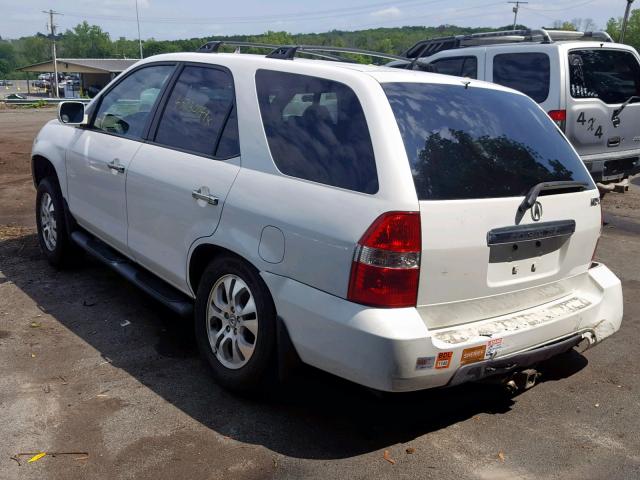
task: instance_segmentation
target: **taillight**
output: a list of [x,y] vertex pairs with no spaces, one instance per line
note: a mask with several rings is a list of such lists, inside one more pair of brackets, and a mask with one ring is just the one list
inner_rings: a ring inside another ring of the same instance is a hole
[[420,212],[388,212],[377,218],[361,238],[356,248],[351,270],[348,294],[348,299],[354,302],[377,307],[407,307],[416,305],[420,267],[421,237]]
[[554,121],[563,132],[565,131],[566,123],[566,110],[553,110],[548,112],[549,117]]
[[600,203],[599,207],[600,209],[601,223],[601,227],[592,256],[591,261],[594,262],[595,257],[599,242],[604,226],[604,214],[601,203]]

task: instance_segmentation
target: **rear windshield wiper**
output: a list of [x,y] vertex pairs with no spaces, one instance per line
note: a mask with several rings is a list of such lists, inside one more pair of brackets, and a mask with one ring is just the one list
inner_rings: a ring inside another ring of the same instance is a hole
[[580,190],[584,190],[588,187],[588,183],[580,181],[554,181],[550,182],[544,182],[536,184],[529,190],[524,199],[518,208],[519,212],[523,213],[534,205],[540,193],[547,190],[572,189],[576,188]]
[[640,96],[631,95],[618,109],[614,109],[611,119],[613,123],[614,127],[618,127],[620,123],[620,121],[619,116],[626,106],[633,102],[640,100]]

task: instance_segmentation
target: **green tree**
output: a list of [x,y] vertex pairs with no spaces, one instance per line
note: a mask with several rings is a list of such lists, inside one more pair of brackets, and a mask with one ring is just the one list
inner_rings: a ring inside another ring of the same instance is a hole
[[6,77],[8,73],[12,71],[16,66],[16,54],[13,46],[10,42],[0,41],[0,77]]
[[[638,50],[640,47],[640,9],[636,9],[631,11],[625,35],[624,43],[632,46]],[[612,37],[615,41],[619,42],[622,24],[622,17],[617,18],[610,18],[607,24],[606,30]]]
[[110,57],[113,52],[113,46],[108,33],[103,31],[98,25],[90,25],[85,20],[71,30],[67,30],[63,35],[60,45],[60,56],[71,58],[103,58]]

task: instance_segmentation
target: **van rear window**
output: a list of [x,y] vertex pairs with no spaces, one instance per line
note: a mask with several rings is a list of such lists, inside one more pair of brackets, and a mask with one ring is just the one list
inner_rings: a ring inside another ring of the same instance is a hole
[[569,54],[570,90],[572,98],[597,98],[608,104],[624,103],[630,96],[640,96],[640,66],[635,56],[629,51],[600,49],[596,50],[584,49],[582,50],[572,50]]
[[439,84],[411,83],[384,83],[383,87],[396,118],[410,164],[418,197],[422,200],[470,199],[521,196],[537,183],[558,180],[574,180],[587,182],[593,189],[593,184],[586,169],[566,139],[545,113],[530,99],[523,95],[489,89]]

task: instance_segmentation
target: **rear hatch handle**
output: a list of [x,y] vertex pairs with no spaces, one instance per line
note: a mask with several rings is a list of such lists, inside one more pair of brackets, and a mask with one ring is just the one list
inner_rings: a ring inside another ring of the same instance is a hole
[[586,189],[588,187],[588,183],[580,181],[553,181],[551,182],[542,182],[535,185],[529,190],[524,199],[518,208],[518,212],[522,214],[534,205],[541,191],[567,189],[572,189],[576,188],[580,190]]

